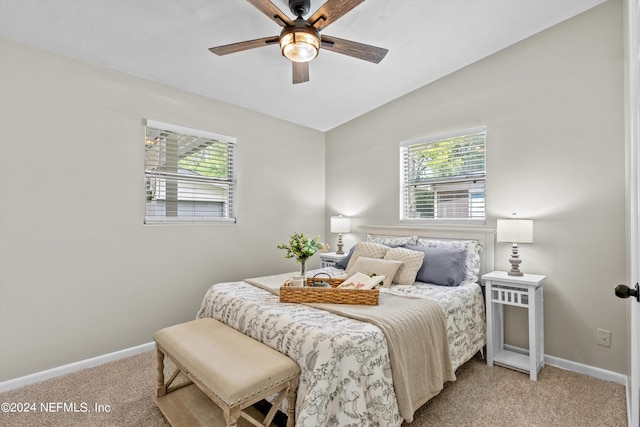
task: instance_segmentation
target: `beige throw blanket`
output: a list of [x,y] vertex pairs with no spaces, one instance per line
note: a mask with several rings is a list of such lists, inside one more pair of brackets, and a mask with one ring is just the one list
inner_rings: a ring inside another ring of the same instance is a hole
[[[415,411],[426,402],[441,391],[445,382],[455,380],[455,375],[450,360],[445,316],[441,308],[436,302],[420,298],[411,298],[393,295],[381,292],[378,306],[311,303],[307,305],[373,324],[382,330],[386,337],[392,369],[393,381],[400,414],[407,422],[411,422]],[[260,278],[248,279],[245,281],[277,295],[281,284],[290,276],[285,274]]]

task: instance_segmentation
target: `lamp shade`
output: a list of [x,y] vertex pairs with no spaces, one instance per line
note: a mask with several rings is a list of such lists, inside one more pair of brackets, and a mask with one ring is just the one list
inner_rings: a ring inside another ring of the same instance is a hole
[[522,243],[533,243],[533,220],[525,219],[497,219],[497,242]]
[[351,223],[350,218],[346,218],[341,215],[339,216],[332,216],[331,219],[331,225],[330,223],[332,233],[349,233],[351,230]]

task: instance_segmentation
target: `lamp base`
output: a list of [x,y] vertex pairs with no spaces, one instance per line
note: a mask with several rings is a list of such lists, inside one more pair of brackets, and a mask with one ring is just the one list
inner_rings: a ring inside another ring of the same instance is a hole
[[517,277],[523,276],[523,273],[516,268],[518,268],[517,266],[513,268],[507,273],[510,276],[519,276]]
[[342,235],[341,232],[338,236],[337,249],[336,254],[339,255],[343,255],[344,253],[343,248]]
[[521,259],[519,258],[518,251],[518,246],[516,243],[512,244],[512,250],[511,257],[509,261],[511,265],[511,269],[508,273],[509,276],[523,276],[523,274],[519,269],[519,264],[521,263]]

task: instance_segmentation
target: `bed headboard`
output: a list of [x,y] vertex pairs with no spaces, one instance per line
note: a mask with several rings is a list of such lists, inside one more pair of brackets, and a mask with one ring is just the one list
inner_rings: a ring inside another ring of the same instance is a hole
[[460,228],[438,227],[397,226],[360,225],[359,229],[365,234],[387,236],[415,236],[419,237],[443,240],[476,240],[484,245],[484,250],[480,252],[480,276],[494,270],[494,237],[496,230],[487,228]]

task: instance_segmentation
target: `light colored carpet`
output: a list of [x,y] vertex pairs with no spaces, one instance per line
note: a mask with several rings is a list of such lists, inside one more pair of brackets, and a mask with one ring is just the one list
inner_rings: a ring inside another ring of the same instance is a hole
[[[457,370],[457,381],[446,384],[442,392],[417,411],[414,422],[403,426],[417,427],[436,426],[559,426],[619,427],[627,425],[625,388],[621,385],[603,381],[550,366],[543,368],[537,382],[530,381],[528,375],[500,367],[489,368],[478,355]],[[0,412],[0,425],[15,427],[57,426],[74,427],[101,426],[112,427],[163,427],[169,425],[154,404],[155,380],[155,352],[147,352],[135,356],[0,394],[0,403],[7,402],[17,405],[35,404],[35,411],[28,413],[12,413]],[[60,412],[44,412],[42,404]],[[96,404],[104,410],[108,407],[109,412],[96,412]]]

